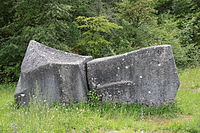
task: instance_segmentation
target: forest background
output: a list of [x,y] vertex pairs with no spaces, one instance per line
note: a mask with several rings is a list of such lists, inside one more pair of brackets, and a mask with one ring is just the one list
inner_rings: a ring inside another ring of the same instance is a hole
[[199,65],[200,61],[200,0],[108,0],[27,0],[1,0],[0,9],[0,82],[10,82],[17,81],[19,75],[21,62],[22,62],[27,46],[30,40],[35,40],[48,46],[69,52],[85,55],[90,55],[96,58],[119,54],[138,49],[143,47],[168,44],[172,45],[174,55],[178,68],[185,68]]

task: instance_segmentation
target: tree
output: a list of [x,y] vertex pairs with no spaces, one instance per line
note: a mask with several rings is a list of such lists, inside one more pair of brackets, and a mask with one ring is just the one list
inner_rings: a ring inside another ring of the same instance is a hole
[[95,17],[87,17],[81,16],[77,18],[77,20],[80,24],[78,27],[83,30],[82,37],[79,44],[81,48],[80,49],[81,51],[79,52],[85,55],[91,55],[95,57],[101,57],[109,55],[112,53],[112,55],[115,54],[111,47],[110,48],[111,41],[110,43],[108,35],[110,35],[112,34],[112,30],[121,29],[122,29],[122,27],[114,23],[108,21],[105,17],[101,16]]
[[57,0],[21,0],[16,2],[13,10],[15,10],[15,14],[12,22],[0,28],[1,33],[0,56],[1,63],[0,66],[0,75],[5,79],[9,76],[8,80],[16,80],[19,74],[19,67],[24,55],[27,45],[30,40],[35,40],[55,48],[61,49],[66,51],[70,51],[69,45],[66,45],[66,36],[69,36],[67,31],[68,27],[68,21],[70,17],[70,7],[65,1]]

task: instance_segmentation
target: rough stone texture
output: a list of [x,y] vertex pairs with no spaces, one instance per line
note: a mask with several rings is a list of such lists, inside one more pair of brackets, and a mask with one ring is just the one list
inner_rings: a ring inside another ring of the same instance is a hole
[[175,63],[170,45],[164,45],[160,46],[156,46],[145,48],[128,53],[120,55],[102,58],[92,60],[87,63],[87,72],[89,87],[97,92],[101,98],[103,102],[131,103],[137,103],[146,105],[151,106],[159,106],[163,104],[167,104],[172,102],[175,97],[180,83],[178,77]]
[[86,94],[88,90],[87,84],[86,73],[86,62],[92,59],[92,57],[73,54],[58,50],[45,46],[35,41],[30,41],[30,42],[21,66],[21,73],[16,90],[14,96],[18,103],[28,103],[31,97],[35,95],[41,100],[45,100],[50,103],[54,102],[59,103],[66,103],[78,101],[83,101],[87,100]]

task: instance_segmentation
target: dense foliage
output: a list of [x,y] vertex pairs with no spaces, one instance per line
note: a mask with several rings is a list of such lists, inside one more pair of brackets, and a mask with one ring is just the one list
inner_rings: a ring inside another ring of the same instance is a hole
[[95,57],[101,57],[123,53],[140,48],[155,45],[170,44],[172,45],[176,61],[178,67],[185,67],[193,65],[198,65],[200,61],[200,0],[112,0],[108,1],[104,0],[2,0],[0,7],[0,78],[0,82],[5,81],[16,81],[19,75],[20,66],[27,46],[30,40],[35,40],[52,47],[66,51],[87,55],[91,55]]

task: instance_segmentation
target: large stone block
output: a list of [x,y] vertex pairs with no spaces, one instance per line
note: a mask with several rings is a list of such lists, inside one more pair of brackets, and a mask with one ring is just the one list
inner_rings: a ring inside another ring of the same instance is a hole
[[92,59],[92,57],[86,56],[82,56],[54,49],[43,45],[35,41],[30,41],[30,42],[21,66],[21,73],[16,90],[14,96],[18,103],[28,103],[30,99],[33,95],[37,96],[41,100],[45,100],[50,103],[54,102],[59,103],[68,103],[78,101],[84,101],[88,99],[86,94],[88,90],[87,82],[86,77],[86,62]]
[[163,104],[167,104],[172,102],[176,95],[179,85],[179,81],[178,77],[175,63],[170,45],[164,45],[160,46],[156,46],[145,48],[128,53],[120,55],[102,58],[92,60],[87,63],[87,75],[90,88],[96,91],[104,102],[130,103],[135,103],[144,104],[150,106],[159,106]]

